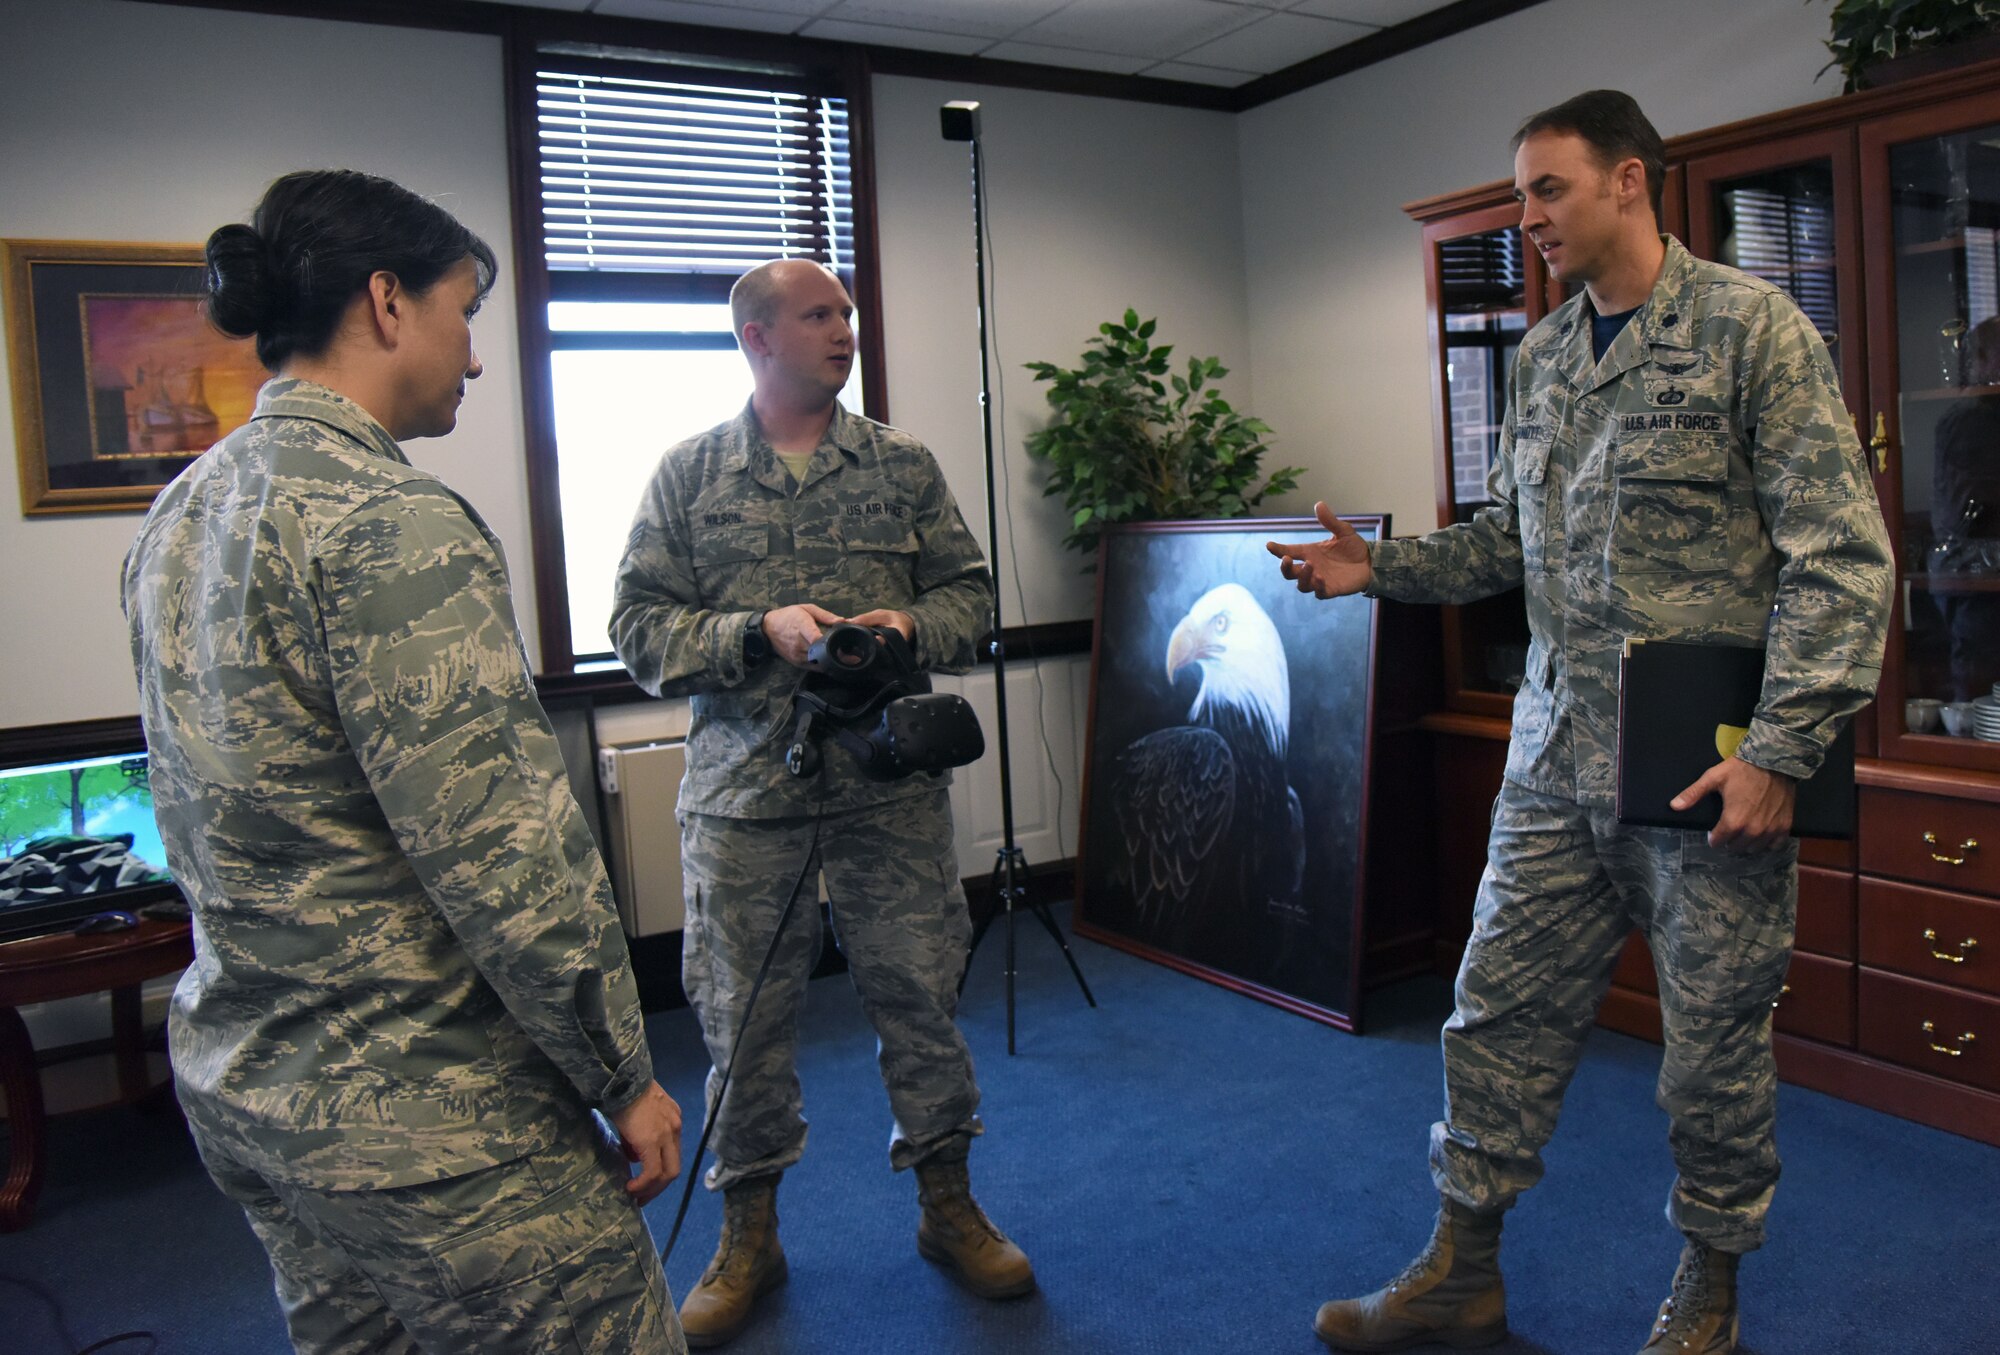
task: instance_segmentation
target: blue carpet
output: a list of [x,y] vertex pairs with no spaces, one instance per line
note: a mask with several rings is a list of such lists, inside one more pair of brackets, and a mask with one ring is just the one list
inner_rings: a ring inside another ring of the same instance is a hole
[[[801,1039],[812,1147],[779,1196],[792,1277],[730,1349],[745,1355],[958,1355],[1320,1351],[1308,1325],[1319,1300],[1380,1283],[1421,1246],[1435,1202],[1424,1167],[1425,1136],[1441,1100],[1436,1031],[1449,1002],[1442,982],[1412,981],[1371,998],[1369,1036],[1356,1039],[1084,941],[1075,948],[1103,1006],[1088,1010],[1051,942],[1029,921],[1020,934],[1019,1055],[1006,1055],[999,931],[979,953],[963,1014],[986,1095],[988,1134],[973,1154],[979,1198],[1034,1258],[1043,1288],[1029,1299],[994,1305],[968,1296],[914,1254],[914,1183],[887,1170],[888,1113],[865,1024],[843,975],[813,983]],[[1771,1244],[1743,1265],[1746,1355],[1987,1355],[2000,1349],[2000,1151],[1787,1086],[1779,1126],[1787,1172],[1773,1211]],[[28,1231],[0,1238],[0,1276],[27,1278],[60,1298],[79,1342],[140,1326],[160,1333],[162,1355],[262,1355],[287,1349],[261,1252],[239,1216],[209,1185],[175,1118],[110,1110],[58,1118],[39,1219]],[[1598,1031],[1571,1093],[1544,1182],[1511,1216],[1504,1249],[1514,1338],[1496,1351],[1631,1355],[1670,1279],[1679,1242],[1660,1214],[1672,1176],[1662,1115],[1652,1105],[1657,1048]],[[704,1063],[685,1010],[650,1019],[660,1079],[685,1108],[697,1106]],[[0,1349],[18,1355],[65,1351],[39,1299],[0,1282]],[[668,1273],[677,1297],[695,1280],[714,1242],[719,1202],[701,1190]],[[663,1242],[676,1194],[647,1211]]]

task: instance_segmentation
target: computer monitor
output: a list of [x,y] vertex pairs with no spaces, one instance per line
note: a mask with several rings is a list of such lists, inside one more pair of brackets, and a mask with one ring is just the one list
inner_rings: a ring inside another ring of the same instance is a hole
[[142,742],[134,749],[0,768],[0,939],[63,929],[95,914],[136,909],[180,897],[167,870],[164,849],[154,819],[146,753]]

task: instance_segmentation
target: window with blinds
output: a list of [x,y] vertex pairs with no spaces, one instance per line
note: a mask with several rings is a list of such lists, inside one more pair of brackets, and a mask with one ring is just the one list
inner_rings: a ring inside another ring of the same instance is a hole
[[846,100],[800,91],[737,88],[551,68],[536,72],[536,89],[544,258],[551,271],[606,270],[735,276],[753,264],[781,256],[816,259],[845,274],[853,268],[853,210]]
[[[837,74],[772,73],[660,63],[543,47],[515,53],[519,190],[534,197],[519,214],[540,232],[522,248],[541,259],[547,304],[523,315],[523,349],[545,383],[546,406],[530,436],[531,510],[537,521],[543,665],[552,672],[616,665],[607,631],[613,583],[635,507],[664,450],[740,414],[752,390],[751,375],[734,334],[726,298],[737,277],[759,263],[782,258],[815,260],[833,269],[859,298],[851,101]],[[869,348],[860,343],[842,402],[859,411]],[[856,316],[864,335],[873,317]]]
[[1510,226],[1441,240],[1436,245],[1446,344],[1446,395],[1453,483],[1453,502],[1462,521],[1489,498],[1485,480],[1497,450],[1508,398],[1514,355],[1527,329],[1526,280],[1521,232]]
[[1445,240],[1438,245],[1444,310],[1449,314],[1477,313],[1524,306],[1525,285],[1520,232],[1511,228]]

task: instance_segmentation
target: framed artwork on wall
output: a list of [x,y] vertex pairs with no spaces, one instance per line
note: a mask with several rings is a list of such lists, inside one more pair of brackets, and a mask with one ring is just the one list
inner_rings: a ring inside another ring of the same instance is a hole
[[[1311,518],[1122,524],[1103,534],[1097,565],[1098,590],[1074,927],[1076,932],[1328,1024],[1355,1030],[1358,1013],[1376,602],[1366,597],[1317,600],[1284,579],[1264,543],[1320,540],[1326,532]],[[1345,516],[1370,542],[1387,535],[1387,515]]]
[[251,341],[226,338],[209,325],[199,305],[205,267],[200,246],[32,240],[0,240],[0,259],[23,514],[28,515],[140,510],[191,460],[249,418],[258,388],[269,376],[257,359]]

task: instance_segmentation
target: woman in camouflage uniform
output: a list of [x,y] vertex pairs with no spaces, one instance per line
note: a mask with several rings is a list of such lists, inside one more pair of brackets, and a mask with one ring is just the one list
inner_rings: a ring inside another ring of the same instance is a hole
[[[267,1248],[294,1343],[300,1351],[682,1351],[685,1347],[640,1205],[678,1174],[679,1111],[653,1079],[627,954],[606,883],[529,676],[498,542],[466,501],[405,459],[398,440],[449,433],[467,381],[480,375],[468,324],[495,275],[492,251],[444,211],[387,181],[344,170],[290,174],[270,186],[251,224],[223,226],[208,241],[210,317],[226,334],[252,336],[271,371],[250,422],[203,455],[159,496],[126,563],[123,583],[159,823],[170,863],[194,910],[196,957],[175,992],[169,1024],[177,1090],[205,1164]],[[593,1129],[593,1109],[611,1119],[640,1174],[634,1179]]]

